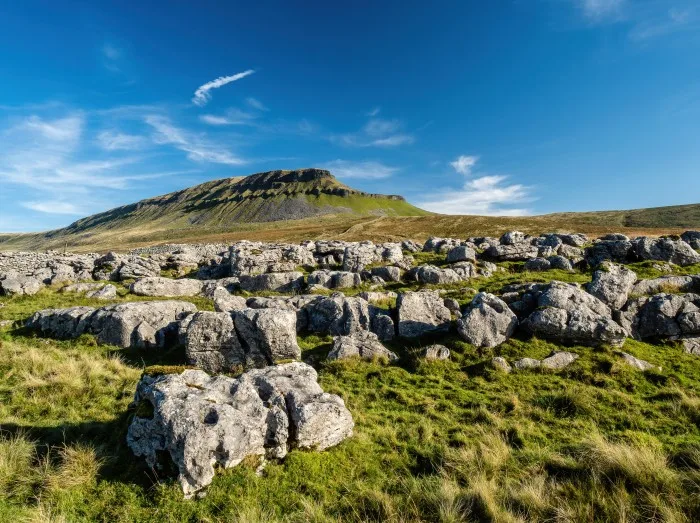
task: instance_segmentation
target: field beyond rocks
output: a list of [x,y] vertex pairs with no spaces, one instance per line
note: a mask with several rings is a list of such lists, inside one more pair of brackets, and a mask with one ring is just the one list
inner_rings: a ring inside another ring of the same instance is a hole
[[274,243],[251,242],[157,245],[120,253],[0,252],[0,521],[39,521],[627,521],[691,522],[700,520],[700,231],[657,238],[620,235],[542,234],[509,231],[498,237],[431,238],[380,243],[333,240]]

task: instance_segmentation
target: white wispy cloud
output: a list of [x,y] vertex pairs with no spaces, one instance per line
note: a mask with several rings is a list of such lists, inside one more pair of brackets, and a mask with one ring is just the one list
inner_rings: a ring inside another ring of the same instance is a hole
[[110,43],[106,43],[101,47],[102,63],[105,68],[106,69],[113,73],[121,73],[122,71],[121,63],[123,58],[123,50]]
[[246,161],[230,152],[227,148],[200,135],[189,132],[174,125],[167,117],[160,115],[148,115],[144,121],[154,129],[153,139],[158,144],[163,145],[167,144],[187,153],[187,157],[194,161],[215,163],[229,165],[243,165]]
[[474,156],[460,155],[456,160],[450,163],[454,170],[459,173],[465,175],[471,174],[471,170],[478,161],[478,157]]
[[377,106],[366,112],[365,115],[369,117],[374,117],[378,115],[380,113],[381,109],[379,106]]
[[[41,193],[51,193],[52,200],[68,201],[67,195],[88,194],[93,198],[93,189],[124,189],[133,181],[159,177],[162,173],[135,173],[126,171],[139,163],[140,157],[100,158],[85,161],[81,152],[84,140],[92,144],[93,137],[85,138],[85,114],[78,112],[65,117],[50,119],[33,115],[16,122],[0,132],[4,149],[0,159],[0,182],[27,187]],[[31,197],[30,203],[44,200]]]
[[43,138],[53,141],[65,143],[74,143],[81,135],[84,123],[84,116],[80,112],[75,115],[50,121],[45,120],[36,115],[29,116],[26,120],[19,125],[18,129],[37,133]]
[[211,98],[210,90],[216,89],[233,82],[237,81],[253,74],[255,71],[251,69],[229,76],[223,76],[204,84],[195,91],[192,101],[194,104],[201,107],[207,104]]
[[578,3],[580,8],[587,17],[593,19],[599,19],[607,17],[619,15],[624,7],[626,6],[627,0],[576,0]]
[[[530,214],[530,210],[519,205],[534,200],[531,187],[516,183],[510,183],[507,175],[482,175],[475,178],[468,179],[460,189],[445,189],[428,195],[423,201],[418,203],[419,207],[442,214],[459,214],[505,216],[518,216]],[[460,156],[456,161],[450,163],[458,173],[467,176],[471,176],[478,157],[470,156]]]
[[382,179],[387,178],[399,171],[399,168],[386,165],[376,161],[365,161],[355,162],[341,159],[337,159],[321,165],[321,167],[330,171],[339,178],[350,179]]
[[216,126],[237,125],[251,125],[256,118],[258,118],[258,114],[240,110],[241,109],[232,108],[227,110],[224,115],[220,115],[204,114],[199,117],[200,121],[207,124]]
[[100,132],[97,136],[97,142],[102,149],[109,151],[123,150],[128,151],[138,150],[144,147],[146,143],[146,139],[142,136],[123,133],[113,130],[107,130]]
[[264,105],[261,101],[253,97],[249,97],[247,98],[246,99],[246,103],[251,107],[257,110],[262,111],[269,111],[269,108]]
[[59,200],[43,200],[41,201],[35,201],[23,202],[21,205],[26,208],[43,213],[53,214],[76,215],[82,215],[86,213],[73,203]]
[[371,118],[358,132],[339,135],[332,135],[330,138],[332,142],[345,146],[356,147],[393,147],[413,143],[415,140],[412,135],[402,132],[403,127],[400,121],[395,119],[391,120],[376,118]]
[[682,9],[680,8],[672,8],[667,11],[657,16],[648,18],[637,23],[630,31],[629,36],[631,40],[639,42],[681,31],[687,31],[700,29],[695,9],[691,8]]

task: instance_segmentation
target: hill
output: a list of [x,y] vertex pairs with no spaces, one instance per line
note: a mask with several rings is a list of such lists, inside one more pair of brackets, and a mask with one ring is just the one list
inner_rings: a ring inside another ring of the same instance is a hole
[[120,250],[151,244],[171,242],[218,242],[245,239],[296,241],[307,239],[330,239],[392,241],[407,238],[423,240],[430,236],[462,237],[488,235],[497,236],[508,230],[518,229],[531,234],[547,232],[579,232],[595,235],[621,231],[631,236],[673,234],[700,227],[700,204],[616,211],[558,213],[540,216],[505,217],[433,214],[409,204],[403,197],[371,194],[356,190],[341,183],[328,171],[316,168],[290,171],[275,171],[211,181],[183,190],[147,199],[78,220],[65,228],[42,233],[20,234],[0,234],[0,250],[39,250],[68,248],[75,251],[98,250]]

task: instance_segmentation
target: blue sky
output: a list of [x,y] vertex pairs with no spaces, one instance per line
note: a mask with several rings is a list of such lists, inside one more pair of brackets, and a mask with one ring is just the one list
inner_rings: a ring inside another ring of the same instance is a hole
[[157,8],[154,2],[1,2],[0,11],[0,232],[42,230],[64,226],[83,216],[213,179],[283,168],[327,167],[347,184],[367,191],[403,194],[411,202],[437,212],[508,215],[657,206],[700,202],[700,3],[686,0],[499,0],[450,2],[389,1],[381,2],[258,2],[168,2]]

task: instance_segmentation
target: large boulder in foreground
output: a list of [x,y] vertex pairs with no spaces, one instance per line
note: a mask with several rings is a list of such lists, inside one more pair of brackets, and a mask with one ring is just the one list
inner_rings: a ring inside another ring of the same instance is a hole
[[402,337],[416,337],[433,332],[443,332],[449,330],[451,311],[444,305],[444,301],[437,291],[401,292],[397,297],[398,334]]
[[511,337],[518,324],[517,316],[512,312],[504,301],[492,294],[482,292],[477,294],[461,317],[457,322],[457,329],[460,336],[469,343],[477,347],[491,348],[501,344]]
[[618,346],[623,343],[627,333],[621,326],[612,319],[610,308],[600,300],[584,291],[576,285],[553,282],[537,298],[537,309],[528,316],[522,323],[523,327],[535,336],[565,343],[573,343],[594,346],[605,344]]
[[[134,400],[137,405],[145,403],[149,406],[138,410],[128,429],[127,444],[136,456],[144,457],[149,466],[157,468],[159,455],[166,452],[179,471],[178,479],[186,498],[212,483],[216,467],[229,468],[236,466],[246,457],[253,456],[281,459],[293,448],[321,450],[334,446],[351,436],[354,424],[350,413],[339,396],[325,393],[318,384],[315,369],[303,363],[295,362],[249,371],[236,378],[209,375],[203,371],[187,370],[182,373],[155,377],[144,375],[138,385]],[[153,411],[150,417],[139,416],[138,411]]]

